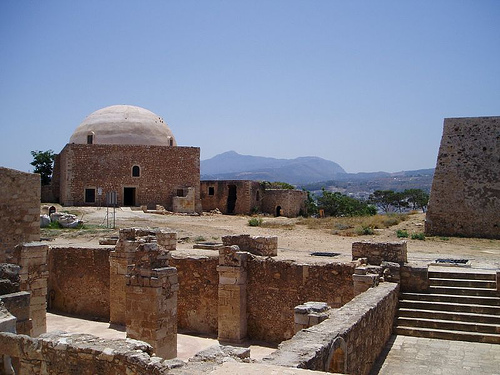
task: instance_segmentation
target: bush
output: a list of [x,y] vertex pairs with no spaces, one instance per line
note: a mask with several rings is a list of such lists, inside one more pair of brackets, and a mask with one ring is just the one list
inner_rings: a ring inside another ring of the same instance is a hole
[[356,233],[359,235],[371,235],[375,234],[374,230],[372,227],[368,226],[363,226],[356,229]]
[[194,240],[197,244],[199,242],[203,242],[207,240],[202,236],[197,236],[197,238],[196,236]]
[[260,226],[262,225],[263,219],[261,218],[252,218],[248,220],[248,225],[253,227]]
[[411,235],[411,239],[420,240],[425,240],[425,236],[424,233],[414,233]]
[[405,230],[401,230],[401,229],[396,231],[396,234],[398,238],[408,238],[409,236],[408,232]]

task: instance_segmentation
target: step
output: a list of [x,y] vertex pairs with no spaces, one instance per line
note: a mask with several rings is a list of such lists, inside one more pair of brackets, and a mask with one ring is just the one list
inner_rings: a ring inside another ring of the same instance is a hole
[[500,334],[488,334],[472,332],[464,332],[449,330],[434,329],[410,327],[399,326],[394,328],[394,332],[399,335],[404,335],[418,337],[435,338],[440,339],[464,341],[477,342],[496,344],[500,344]]
[[445,302],[458,303],[475,304],[495,306],[500,306],[500,297],[471,296],[461,295],[438,294],[416,293],[411,293],[401,293],[401,299],[406,300],[415,300],[433,302]]
[[428,291],[432,294],[438,294],[461,295],[478,296],[497,297],[498,295],[497,289],[475,288],[458,287],[444,286],[430,286]]
[[429,284],[432,286],[445,286],[458,287],[475,288],[492,289],[496,290],[496,281],[483,280],[465,279],[459,279],[437,278],[429,278]]
[[496,281],[496,273],[486,273],[454,272],[428,271],[428,277],[431,278],[457,279],[464,279],[483,280]]
[[428,319],[432,319],[452,321],[470,322],[474,322],[488,324],[493,324],[500,325],[500,316],[496,315],[482,314],[459,312],[450,312],[434,310],[408,309],[406,308],[400,308],[398,312],[398,317],[408,317]]
[[496,315],[500,316],[500,306],[481,305],[460,303],[438,302],[417,301],[413,300],[400,300],[398,305],[402,308],[420,309],[427,310],[435,310],[453,312],[466,312],[470,313],[483,314]]
[[445,320],[416,318],[408,317],[397,317],[397,326],[411,327],[426,328],[472,332],[487,333],[500,334],[500,324],[482,324],[474,322],[461,322]]

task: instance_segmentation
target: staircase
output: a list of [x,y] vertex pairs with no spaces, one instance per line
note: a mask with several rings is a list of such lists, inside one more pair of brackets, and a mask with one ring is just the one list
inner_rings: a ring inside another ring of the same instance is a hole
[[433,272],[428,271],[430,285],[429,293],[401,293],[399,308],[395,329],[395,334],[421,337],[500,344],[500,297],[496,288],[496,275],[492,273]]

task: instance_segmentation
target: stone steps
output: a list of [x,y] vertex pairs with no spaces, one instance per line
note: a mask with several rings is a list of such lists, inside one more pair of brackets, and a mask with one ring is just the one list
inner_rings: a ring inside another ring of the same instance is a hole
[[453,340],[482,342],[500,344],[500,297],[496,289],[496,275],[485,273],[439,272],[429,272],[429,293],[401,293],[398,314],[394,329],[396,334]]

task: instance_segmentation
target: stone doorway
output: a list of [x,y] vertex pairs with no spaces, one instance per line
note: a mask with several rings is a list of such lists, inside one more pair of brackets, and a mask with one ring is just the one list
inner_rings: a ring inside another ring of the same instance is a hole
[[123,201],[123,205],[126,206],[135,206],[136,204],[136,188],[134,187],[125,187],[124,190]]
[[227,214],[234,214],[235,212],[235,208],[237,197],[237,189],[236,185],[229,185],[228,188],[227,208]]
[[276,212],[275,216],[278,217],[282,216],[281,215],[282,206],[281,208],[281,206],[277,206],[276,208]]

